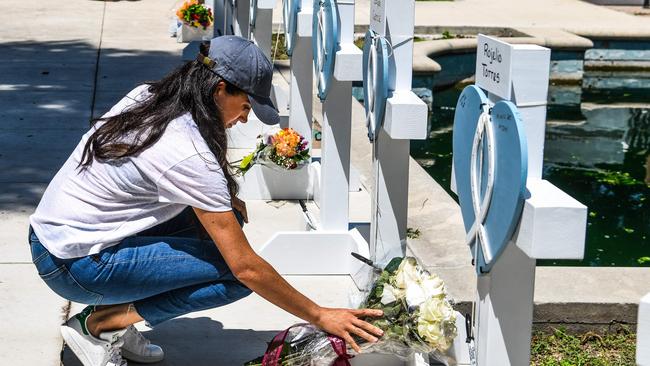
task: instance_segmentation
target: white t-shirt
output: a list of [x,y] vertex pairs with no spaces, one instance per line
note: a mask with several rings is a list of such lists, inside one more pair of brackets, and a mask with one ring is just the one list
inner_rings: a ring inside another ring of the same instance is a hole
[[[61,258],[75,258],[97,253],[103,249],[116,244],[125,238],[173,218],[188,206],[214,212],[231,211],[231,199],[224,174],[215,157],[210,151],[191,116],[188,113],[170,122],[161,138],[149,148],[134,156],[110,162],[94,162],[85,170],[77,169],[86,142],[95,128],[84,135],[72,154],[50,183],[35,212],[30,218],[30,222],[41,243],[55,256]],[[149,96],[148,85],[141,85],[133,90],[104,116],[116,115]]]

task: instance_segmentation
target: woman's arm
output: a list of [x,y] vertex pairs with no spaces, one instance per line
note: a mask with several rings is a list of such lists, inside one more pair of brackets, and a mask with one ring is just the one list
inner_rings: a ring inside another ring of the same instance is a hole
[[235,277],[252,290],[267,300],[292,314],[318,326],[329,333],[339,336],[347,342],[359,353],[359,346],[353,341],[350,332],[374,343],[377,339],[374,335],[381,336],[383,331],[358,318],[362,316],[382,316],[381,310],[362,309],[358,310],[325,308],[319,306],[296,290],[283,278],[263,259],[252,250],[232,211],[222,212],[210,212],[195,208],[195,212],[201,223],[215,243]]

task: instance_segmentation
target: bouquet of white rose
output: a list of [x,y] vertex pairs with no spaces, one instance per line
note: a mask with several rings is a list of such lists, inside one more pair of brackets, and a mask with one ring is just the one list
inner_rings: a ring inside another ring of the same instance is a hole
[[[450,347],[457,334],[456,325],[456,314],[449,301],[443,281],[436,274],[431,274],[419,266],[415,258],[394,258],[384,269],[375,281],[361,308],[382,309],[384,313],[383,317],[363,319],[385,331],[377,343],[369,343],[359,338],[355,339],[365,354],[371,352],[396,355],[404,360],[416,352],[429,353],[442,362],[448,363],[445,353]],[[278,334],[270,344],[266,354],[259,358],[245,363],[245,366],[349,366],[348,359],[354,357],[354,351],[340,338],[330,335],[309,324],[298,324]]]

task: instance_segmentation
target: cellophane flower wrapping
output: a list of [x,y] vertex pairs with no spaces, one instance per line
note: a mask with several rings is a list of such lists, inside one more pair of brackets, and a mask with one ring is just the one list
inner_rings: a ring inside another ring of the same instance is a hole
[[256,149],[242,160],[238,168],[240,172],[245,173],[254,164],[261,164],[274,169],[285,170],[299,169],[309,163],[310,159],[310,155],[309,142],[297,132],[291,128],[278,129],[277,128],[270,131],[261,137]]
[[[370,343],[358,337],[354,336],[363,353],[377,353],[393,355],[405,360],[416,352],[428,354],[446,365],[453,364],[454,360],[446,354],[457,335],[456,322],[456,313],[453,309],[442,280],[436,275],[428,272],[418,265],[415,257],[394,258],[382,272],[377,274],[368,293],[358,308],[382,309],[384,313],[383,317],[363,319],[385,331],[384,335],[375,343]],[[306,324],[294,326],[288,330],[278,362],[264,363],[262,357],[244,364],[248,366],[276,366],[329,366],[342,357],[332,347],[332,336],[312,325]],[[347,345],[347,355],[353,356],[357,353]]]

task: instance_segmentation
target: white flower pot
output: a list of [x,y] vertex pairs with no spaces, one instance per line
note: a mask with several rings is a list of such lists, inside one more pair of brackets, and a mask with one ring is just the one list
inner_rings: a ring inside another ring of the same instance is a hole
[[239,194],[240,198],[244,199],[263,200],[286,200],[309,199],[313,198],[314,194],[314,188],[317,182],[317,173],[312,163],[305,165],[300,168],[291,170],[286,170],[273,168],[259,164],[254,165],[242,176],[237,178],[240,187]]
[[177,34],[177,42],[182,43],[188,43],[194,41],[210,40],[213,36],[213,27],[212,25],[208,27],[204,30],[202,27],[198,28],[190,26],[182,22],[178,29]]

